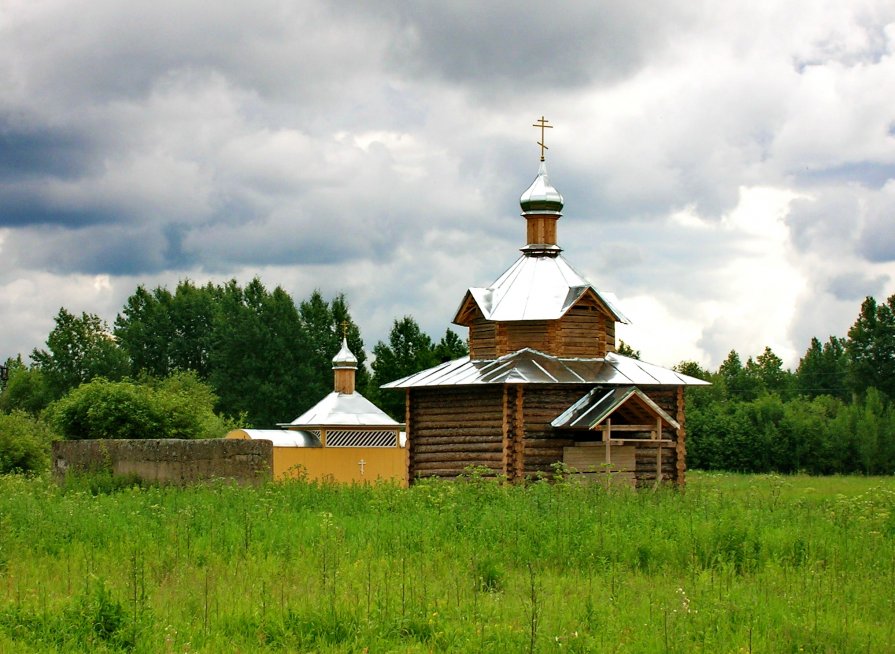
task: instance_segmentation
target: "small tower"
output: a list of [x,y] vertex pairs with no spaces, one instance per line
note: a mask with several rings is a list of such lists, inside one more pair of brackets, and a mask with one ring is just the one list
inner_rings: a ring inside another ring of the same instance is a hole
[[563,197],[551,184],[547,173],[546,164],[542,157],[536,178],[520,198],[520,205],[527,223],[527,245],[522,249],[523,253],[529,256],[556,256],[561,250],[557,243],[557,222],[560,217],[563,206]]
[[341,394],[350,395],[354,393],[355,389],[355,380],[358,360],[350,350],[346,340],[343,336],[342,347],[332,360],[332,366],[334,373],[334,391]]

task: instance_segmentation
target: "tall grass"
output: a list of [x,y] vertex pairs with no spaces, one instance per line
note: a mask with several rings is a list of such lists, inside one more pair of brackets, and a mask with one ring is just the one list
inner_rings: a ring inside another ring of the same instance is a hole
[[614,491],[568,482],[508,486],[475,477],[459,483],[423,482],[411,488],[319,485],[299,481],[244,489],[222,483],[185,489],[133,486],[121,489],[98,483],[60,488],[44,478],[0,477],[0,652],[93,651],[176,652],[264,651],[369,652],[487,651],[492,652],[895,652],[895,479],[823,478],[691,474],[687,491]]

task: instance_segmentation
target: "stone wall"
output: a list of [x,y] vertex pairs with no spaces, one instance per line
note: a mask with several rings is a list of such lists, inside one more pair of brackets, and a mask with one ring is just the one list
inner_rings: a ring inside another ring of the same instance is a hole
[[241,484],[257,484],[270,479],[273,460],[273,450],[271,441],[219,439],[185,440],[179,439],[126,439],[122,440],[95,440],[61,441],[53,443],[53,475],[60,480],[72,472],[79,473],[108,471],[117,476],[134,475],[144,480],[178,484],[185,484],[218,478],[231,479]]

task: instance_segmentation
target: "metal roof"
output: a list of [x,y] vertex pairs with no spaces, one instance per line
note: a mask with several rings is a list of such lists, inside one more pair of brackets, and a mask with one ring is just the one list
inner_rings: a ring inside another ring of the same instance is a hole
[[[482,312],[486,320],[495,321],[539,320],[554,320],[560,318],[590,289],[619,322],[628,323],[628,319],[606,296],[602,294],[585,279],[559,254],[552,256],[531,256],[524,254],[490,286],[486,288],[471,287],[468,291]],[[453,321],[457,323],[466,301],[466,296],[457,311]]]
[[559,192],[550,182],[545,162],[541,160],[537,176],[529,187],[522,195],[520,199],[520,205],[525,213],[558,213],[562,210],[564,201],[562,196]]
[[351,351],[347,343],[347,338],[343,337],[341,348],[332,361],[334,368],[356,368],[358,361],[354,354]]
[[253,429],[240,429],[228,434],[243,434],[250,440],[268,440],[272,441],[274,447],[297,447],[320,448],[322,445],[318,437],[314,434],[308,431],[300,430],[275,430]]
[[680,424],[645,394],[632,385],[608,390],[601,388],[594,388],[573,404],[550,423],[555,428],[577,428],[591,429],[599,425],[617,409],[627,402],[632,396],[637,396],[647,407],[675,430]]
[[313,407],[294,420],[290,423],[282,423],[277,426],[286,427],[301,426],[305,428],[335,426],[377,426],[398,427],[403,426],[391,418],[375,405],[358,392],[349,394],[339,393],[334,391],[327,395]]
[[471,360],[467,357],[448,362],[383,385],[383,388],[402,388],[516,383],[525,384],[590,384],[656,386],[709,385],[707,382],[649,363],[612,353],[603,358],[559,358],[529,348],[525,348],[494,360]]

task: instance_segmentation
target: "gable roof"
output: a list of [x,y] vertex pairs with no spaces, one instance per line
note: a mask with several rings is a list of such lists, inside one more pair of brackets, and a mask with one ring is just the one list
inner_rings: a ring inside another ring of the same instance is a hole
[[586,429],[592,429],[600,424],[617,410],[630,401],[640,402],[645,408],[647,413],[659,418],[667,425],[675,429],[679,428],[679,423],[645,394],[634,386],[626,386],[608,390],[600,388],[593,389],[577,401],[550,423],[553,428]]
[[401,427],[402,425],[391,418],[374,404],[357,392],[349,394],[334,392],[330,393],[314,406],[291,422],[278,424],[281,427],[294,427],[298,426],[306,428],[317,427],[346,426],[354,426]]
[[452,321],[456,324],[465,325],[464,316],[471,300],[480,310],[487,321],[558,320],[589,291],[596,299],[617,322],[628,323],[628,319],[607,297],[601,294],[560,255],[552,256],[530,256],[524,254],[490,286],[486,288],[470,287]]
[[525,348],[493,360],[472,360],[466,357],[451,361],[386,384],[381,388],[399,388],[517,383],[522,384],[589,384],[657,386],[709,385],[705,381],[659,366],[613,353],[608,354],[602,358],[560,358],[529,348]]

